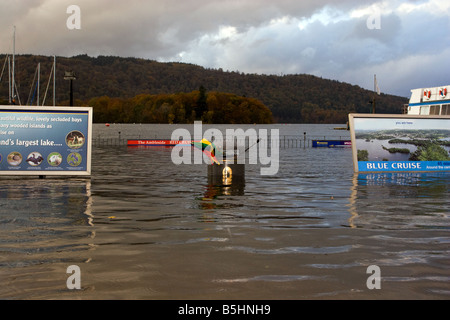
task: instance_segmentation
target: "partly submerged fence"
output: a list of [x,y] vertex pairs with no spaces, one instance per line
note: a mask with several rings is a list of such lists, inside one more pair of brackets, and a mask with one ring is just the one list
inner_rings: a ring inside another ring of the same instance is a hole
[[[276,140],[271,140],[269,137],[268,141],[271,141],[271,147],[288,148],[300,148],[313,147],[313,140],[321,140],[325,141],[332,140],[340,140],[345,141],[350,140],[350,136],[317,136],[319,135],[312,136],[302,135],[304,136],[296,135],[282,135]],[[93,137],[92,142],[93,146],[127,146],[128,139],[136,139],[135,137],[131,138],[131,137],[127,138],[119,136],[120,137],[106,137],[96,136],[98,137]],[[243,144],[248,147],[248,139],[244,138],[237,138],[234,143],[236,146]],[[259,144],[263,145],[267,145],[267,141],[261,140],[260,139]],[[166,140],[164,139],[158,139],[159,140]],[[152,140],[153,138],[149,139]]]

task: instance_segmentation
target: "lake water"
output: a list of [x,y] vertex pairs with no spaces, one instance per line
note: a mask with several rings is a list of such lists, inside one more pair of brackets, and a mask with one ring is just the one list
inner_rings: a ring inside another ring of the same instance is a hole
[[[260,165],[245,165],[245,182],[229,187],[215,186],[208,183],[207,164],[175,165],[172,161],[170,148],[128,148],[124,146],[93,146],[92,175],[90,179],[0,179],[0,299],[296,299],[450,299],[450,173],[354,174],[351,148],[282,147],[279,151],[279,172],[272,176],[260,175]],[[149,138],[169,138],[173,130],[182,126],[156,125],[96,125],[92,137]],[[243,127],[278,129],[281,136],[349,138],[348,131],[333,130],[334,125],[275,125]],[[80,267],[81,289],[68,290],[66,283],[68,277],[67,268],[73,265]],[[367,283],[372,274],[367,268],[374,265],[379,267],[380,288],[369,289]],[[228,126],[215,126],[223,131]]]

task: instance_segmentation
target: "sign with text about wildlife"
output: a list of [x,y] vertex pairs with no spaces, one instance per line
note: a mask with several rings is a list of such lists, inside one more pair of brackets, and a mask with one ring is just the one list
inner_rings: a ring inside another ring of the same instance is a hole
[[419,172],[450,171],[450,116],[434,116],[379,114],[350,114],[349,117],[351,133],[354,169],[355,172]]
[[92,121],[92,107],[34,107],[0,106],[0,175],[90,175],[91,169],[91,143]]

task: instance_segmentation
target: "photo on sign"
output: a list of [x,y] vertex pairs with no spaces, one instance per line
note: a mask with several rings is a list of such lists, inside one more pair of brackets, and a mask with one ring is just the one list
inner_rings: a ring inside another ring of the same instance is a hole
[[53,152],[49,154],[47,158],[47,162],[53,167],[59,166],[62,162],[62,158],[63,159],[60,153],[58,152]]
[[84,145],[85,139],[84,135],[81,132],[77,131],[71,131],[66,137],[66,144],[72,149],[77,149],[81,148]]
[[70,153],[67,158],[67,161],[69,165],[75,167],[80,165],[82,161],[82,157],[79,153],[73,152],[74,153]]
[[18,152],[11,152],[7,157],[7,159],[8,163],[12,166],[16,166],[20,165],[23,159],[22,155]]
[[34,166],[39,166],[42,162],[44,159],[40,153],[38,152],[33,152],[29,154],[26,160],[29,165]]

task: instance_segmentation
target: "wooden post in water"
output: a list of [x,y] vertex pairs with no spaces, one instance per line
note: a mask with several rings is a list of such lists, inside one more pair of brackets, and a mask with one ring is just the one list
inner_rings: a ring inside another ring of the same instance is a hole
[[304,132],[304,150],[306,146],[306,132]]

